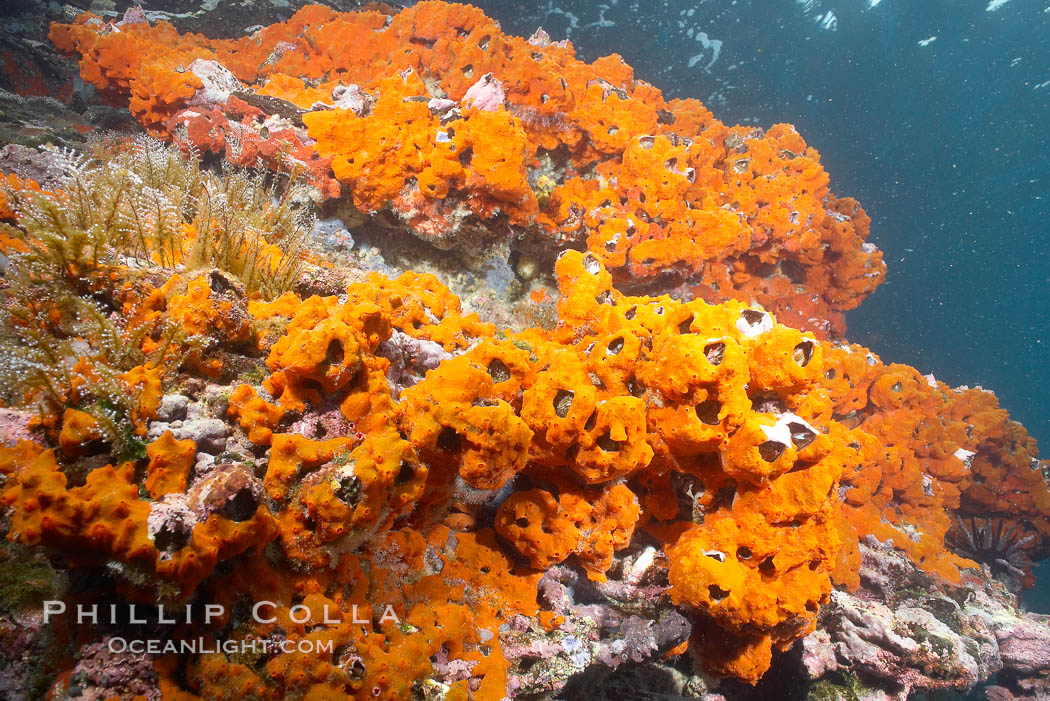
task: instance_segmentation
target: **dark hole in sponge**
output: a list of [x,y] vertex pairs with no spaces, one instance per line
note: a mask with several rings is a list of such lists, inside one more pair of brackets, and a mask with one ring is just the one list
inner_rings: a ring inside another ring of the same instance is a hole
[[787,276],[793,284],[801,284],[805,282],[806,278],[806,267],[802,264],[796,261],[790,260],[782,260],[779,265],[781,273]]
[[757,396],[752,399],[752,406],[754,411],[762,413],[782,414],[786,412],[786,407],[781,399],[776,394],[771,395],[763,395]]
[[342,502],[351,507],[355,507],[361,499],[362,484],[359,478],[353,475],[341,477],[338,481],[338,486],[335,492],[335,496]]
[[329,365],[342,364],[344,357],[344,349],[340,339],[332,339],[329,343],[326,352],[325,360]]
[[412,480],[415,475],[415,469],[413,465],[405,459],[401,463],[399,471],[395,479],[394,484],[400,486]]
[[698,419],[703,423],[707,425],[716,425],[720,424],[719,415],[723,405],[718,400],[712,399],[702,401],[695,409]]
[[724,342],[715,342],[705,346],[704,351],[706,358],[712,365],[717,366],[723,362],[726,345]]
[[808,340],[804,340],[795,346],[793,350],[793,360],[801,367],[806,367],[812,359],[814,348],[814,343]]
[[763,443],[758,446],[760,456],[767,462],[774,462],[782,456],[786,448],[784,444],[779,442],[770,440]]
[[565,418],[570,410],[574,396],[572,391],[562,389],[557,391],[553,400],[553,405],[557,416],[561,418]]
[[450,427],[445,426],[441,431],[437,439],[437,447],[447,452],[457,452],[461,449],[462,443],[462,439],[456,431]]
[[763,322],[766,316],[764,312],[748,309],[746,309],[741,312],[741,316],[749,326],[755,326]]
[[716,585],[709,585],[708,589],[710,598],[715,602],[719,602],[728,597],[730,592],[721,588]]
[[498,358],[493,358],[489,364],[487,370],[494,383],[501,383],[511,379],[511,374],[510,370],[506,364]]
[[240,490],[232,499],[228,500],[226,504],[221,511],[222,515],[232,521],[237,522],[242,522],[251,518],[257,510],[258,503],[250,489],[245,488]]
[[165,524],[157,533],[154,540],[154,544],[158,550],[168,552],[174,552],[179,550],[185,546],[189,542],[192,530],[188,529],[179,528],[182,524],[180,523],[171,525]]
[[791,432],[792,441],[797,450],[802,450],[816,439],[816,435],[813,431],[803,424],[796,422],[792,422],[787,425]]
[[213,294],[222,294],[232,289],[234,287],[226,277],[216,269],[209,274],[208,284]]
[[620,450],[620,442],[612,439],[609,432],[607,432],[597,439],[597,444],[603,451],[610,452],[616,452]]
[[736,490],[736,483],[731,480],[716,491],[709,507],[708,507],[710,513],[720,508],[732,508],[735,500]]
[[759,564],[758,568],[761,573],[765,575],[771,575],[775,573],[776,569],[775,564],[772,557],[767,557],[763,562]]

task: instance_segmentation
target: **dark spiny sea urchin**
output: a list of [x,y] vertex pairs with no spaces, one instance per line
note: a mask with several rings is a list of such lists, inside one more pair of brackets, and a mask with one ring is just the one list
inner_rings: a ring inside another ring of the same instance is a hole
[[975,561],[989,566],[993,575],[998,578],[1005,572],[1024,582],[1034,564],[1026,555],[1024,547],[1036,540],[1036,535],[1029,535],[1021,538],[1017,537],[1018,524],[1011,525],[1004,534],[1005,519],[999,519],[969,517],[968,522],[956,514],[955,519],[956,528],[952,529],[949,534],[950,543],[958,554]]

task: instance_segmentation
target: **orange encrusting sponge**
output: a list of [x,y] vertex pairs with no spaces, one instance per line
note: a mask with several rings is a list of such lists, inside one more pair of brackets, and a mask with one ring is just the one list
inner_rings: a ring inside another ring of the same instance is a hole
[[584,64],[567,41],[553,42],[541,31],[528,40],[501,33],[498,24],[471,6],[427,0],[388,17],[376,11],[341,13],[319,6],[302,7],[293,17],[240,39],[210,39],[194,34],[179,35],[168,23],[107,23],[87,12],[71,24],[53,24],[50,36],[60,50],[79,55],[82,77],[117,102],[124,102],[151,133],[203,150],[221,152],[233,163],[252,166],[259,159],[277,171],[297,162],[325,197],[347,196],[362,212],[391,212],[398,225],[441,248],[471,248],[487,240],[533,236],[549,248],[584,247],[620,279],[654,284],[666,274],[688,281],[696,295],[712,301],[731,299],[757,303],[823,338],[843,335],[845,310],[852,309],[884,279],[882,253],[866,242],[870,220],[854,199],[834,197],[817,152],[790,126],[727,127],[695,99],[668,101],[615,55]]

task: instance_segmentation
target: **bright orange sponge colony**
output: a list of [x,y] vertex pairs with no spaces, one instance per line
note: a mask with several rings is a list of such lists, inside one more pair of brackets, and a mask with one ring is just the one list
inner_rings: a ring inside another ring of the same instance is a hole
[[[659,546],[668,564],[671,599],[694,617],[697,652],[711,671],[756,682],[773,654],[812,630],[833,585],[856,586],[858,540],[870,536],[893,543],[927,572],[958,580],[960,568],[975,567],[947,546],[952,512],[986,514],[1004,509],[991,485],[1009,484],[1015,492],[1012,517],[1034,558],[1048,549],[1047,488],[1028,467],[1035,447],[985,391],[950,389],[903,366],[885,366],[859,346],[832,345],[784,326],[759,306],[624,295],[613,288],[611,274],[591,252],[568,251],[555,267],[562,292],[555,329],[506,333],[461,312],[459,301],[431,276],[373,277],[348,287],[345,297],[315,297],[269,311],[293,314],[282,337],[270,347],[264,389],[240,384],[228,396],[228,413],[250,441],[269,453],[257,473],[233,463],[197,476],[194,444],[165,433],[148,445],[141,488],[134,463],[95,468],[82,486],[70,487],[54,453],[28,443],[0,451],[4,503],[13,508],[11,538],[67,552],[75,564],[121,563],[127,593],[184,599],[202,585],[224,592],[232,574],[214,575],[217,564],[234,557],[255,574],[249,592],[285,610],[303,597],[353,587],[341,607],[360,599],[402,602],[420,629],[450,615],[495,631],[512,612],[535,612],[535,586],[543,569],[571,560],[598,583],[638,533]],[[324,629],[344,643],[354,638],[369,671],[367,687],[345,679],[339,689],[396,696],[394,660],[346,627]],[[474,682],[504,689],[508,663],[477,641],[451,654],[479,662]],[[394,341],[432,354],[431,369],[404,388],[389,352]],[[297,675],[316,663],[282,656],[264,672],[240,670],[252,683],[306,685]],[[335,412],[349,429],[330,436],[289,433],[286,415]],[[91,424],[70,411],[58,439],[71,460],[93,437]],[[209,694],[235,671],[208,657],[184,669]],[[492,598],[492,609],[464,608],[464,580]],[[456,573],[473,547],[487,560],[480,571]],[[429,662],[406,658],[399,674],[425,675]],[[274,552],[292,571],[322,572],[311,577],[275,569]]]
[[117,102],[124,102],[151,133],[222,154],[235,163],[285,169],[292,158],[327,198],[343,194],[364,212],[394,215],[385,219],[442,248],[471,247],[485,240],[531,238],[548,247],[584,246],[617,277],[652,284],[668,275],[685,280],[705,299],[754,301],[823,336],[843,334],[843,311],[855,307],[885,277],[881,254],[866,240],[870,220],[854,200],[834,197],[817,153],[788,124],[762,128],[724,126],[698,100],[667,100],[615,55],[588,64],[576,59],[569,42],[553,42],[541,31],[528,40],[503,34],[496,23],[474,7],[427,0],[389,17],[373,11],[341,13],[315,5],[246,38],[214,40],[192,34],[180,35],[166,22],[114,24],[85,13],[74,24],[54,24],[50,35],[60,49],[80,55],[81,75]]
[[[524,674],[503,634],[515,626],[561,636],[572,613],[540,610],[562,574],[594,588],[622,586],[639,560],[661,605],[692,626],[691,649],[709,672],[757,683],[780,650],[812,631],[833,587],[859,587],[860,542],[870,538],[893,546],[929,575],[957,582],[979,563],[963,557],[959,515],[1008,523],[1014,549],[1035,560],[1050,553],[1050,473],[1027,434],[984,389],[954,388],[841,341],[842,317],[883,279],[882,255],[866,242],[869,220],[855,200],[835,198],[817,155],[790,126],[727,127],[695,100],[666,100],[615,56],[583,64],[567,42],[510,37],[476,8],[427,0],[392,16],[311,6],[244,39],[214,40],[143,21],[106,22],[89,14],[51,29],[57,46],[80,55],[82,75],[157,135],[224,155],[236,164],[300,169],[324,198],[341,198],[440,247],[466,249],[497,240],[550,255],[561,296],[552,327],[504,331],[472,314],[433,274],[370,275],[337,294],[309,296],[305,284],[269,303],[239,295],[210,274],[107,271],[129,328],[165,321],[229,354],[187,351],[173,371],[199,417],[228,431],[230,445],[207,453],[174,418],[161,367],[143,363],[118,376],[134,400],[127,428],[146,448],[106,463],[107,428],[90,412],[91,358],[79,358],[62,409],[40,417],[43,443],[0,444],[0,503],[9,511],[9,540],[61,553],[72,567],[105,567],[130,599],[185,603],[195,598],[226,604],[221,635],[232,639],[332,643],[330,655],[281,649],[264,658],[213,653],[156,659],[160,687],[173,698],[404,698],[436,689],[445,698],[505,699]],[[230,377],[229,357],[247,361],[228,392],[199,379]],[[268,618],[250,620],[236,612],[266,601]],[[162,343],[155,335],[141,342],[145,352]]]

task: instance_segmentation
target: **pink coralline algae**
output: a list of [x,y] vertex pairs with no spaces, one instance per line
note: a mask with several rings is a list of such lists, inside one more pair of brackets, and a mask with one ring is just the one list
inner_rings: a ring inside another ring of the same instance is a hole
[[485,111],[495,111],[503,107],[506,96],[502,85],[491,72],[483,76],[480,80],[468,89],[462,100],[464,107],[477,109]]

